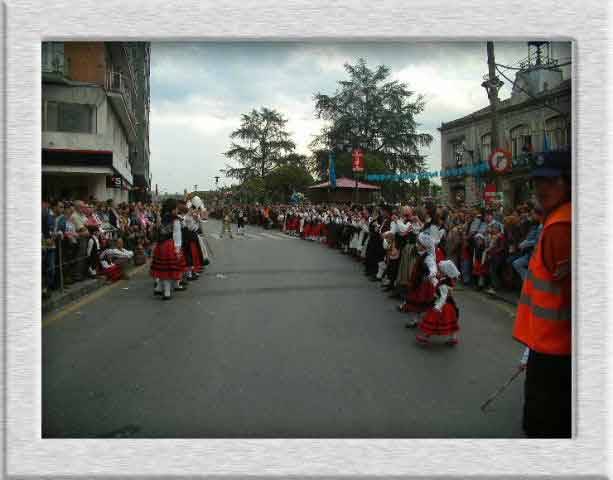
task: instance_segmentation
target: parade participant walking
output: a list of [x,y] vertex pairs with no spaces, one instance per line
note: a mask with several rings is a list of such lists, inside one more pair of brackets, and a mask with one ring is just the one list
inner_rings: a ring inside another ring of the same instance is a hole
[[458,308],[453,298],[452,293],[453,289],[460,274],[455,264],[449,260],[438,262],[439,280],[436,292],[436,300],[433,306],[428,310],[418,326],[421,332],[416,335],[416,340],[421,343],[428,344],[431,336],[448,336],[446,343],[451,346],[458,344],[457,334],[459,330],[459,326],[458,322],[459,312]]
[[530,348],[526,369],[523,428],[528,437],[539,438],[570,438],[572,421],[571,394],[572,387],[571,370],[571,230],[572,217],[571,196],[571,161],[569,152],[547,152],[537,158],[537,168],[532,172],[535,182],[536,196],[544,212],[543,228],[537,245],[529,263],[527,276],[523,284],[513,335],[518,340]]
[[243,229],[244,231],[245,219],[245,215],[242,208],[238,208],[236,214],[237,229],[237,233],[238,235],[242,235],[244,234]]
[[399,311],[409,313],[410,318],[406,325],[407,329],[417,327],[420,315],[426,312],[432,305],[435,299],[436,287],[438,282],[437,277],[437,273],[435,243],[431,236],[423,232],[418,235],[416,248],[418,256],[414,264],[409,283],[407,299],[399,308]]
[[158,240],[153,252],[153,256],[150,273],[156,280],[156,284],[154,290],[154,295],[163,295],[164,300],[170,300],[173,283],[178,284],[182,277],[183,273],[179,258],[180,246],[178,249],[175,241],[177,234],[176,224],[177,206],[175,199],[167,199],[163,205],[161,223],[158,230],[159,234]]
[[231,239],[233,238],[231,223],[232,221],[230,212],[228,209],[224,209],[223,213],[221,214],[223,215],[222,220],[222,231],[220,237],[221,238],[223,238],[224,234],[224,233],[228,233]]

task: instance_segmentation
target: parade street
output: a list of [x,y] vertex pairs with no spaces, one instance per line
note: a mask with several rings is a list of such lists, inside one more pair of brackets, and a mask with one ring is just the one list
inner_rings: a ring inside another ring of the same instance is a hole
[[122,280],[43,318],[42,340],[43,346],[43,437],[135,437],[139,438],[250,437],[498,437],[521,437],[523,374],[483,413],[479,406],[513,374],[524,348],[511,337],[515,307],[476,291],[459,289],[454,294],[460,310],[460,344],[454,347],[441,343],[423,347],[415,342],[415,332],[404,327],[406,316],[395,309],[399,303],[380,291],[378,283],[368,281],[359,262],[333,248],[248,225],[245,236],[220,240],[221,222],[211,219],[206,225],[213,261],[200,278],[166,302],[153,295],[153,282],[146,267],[128,281]]

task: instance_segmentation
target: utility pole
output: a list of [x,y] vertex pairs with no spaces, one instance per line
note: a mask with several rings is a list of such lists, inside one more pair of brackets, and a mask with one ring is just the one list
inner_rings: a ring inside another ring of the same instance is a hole
[[492,151],[500,145],[498,133],[497,111],[498,101],[499,103],[498,95],[499,89],[503,86],[503,82],[496,76],[496,68],[494,50],[494,45],[492,41],[487,41],[488,77],[481,85],[486,89],[490,103],[491,111],[491,149]]
[[[498,94],[499,90],[504,84],[496,75],[496,66],[494,52],[494,43],[491,41],[487,41],[488,78],[481,85],[486,89],[490,103],[491,113],[491,151],[493,151],[500,146],[498,127],[498,118],[497,109],[499,101]],[[490,173],[489,177],[491,178],[492,174]],[[483,193],[479,190],[479,194]]]

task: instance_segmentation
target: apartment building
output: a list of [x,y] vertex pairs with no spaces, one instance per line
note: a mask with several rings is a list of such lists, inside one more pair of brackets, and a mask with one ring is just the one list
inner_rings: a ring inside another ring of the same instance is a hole
[[148,44],[119,42],[47,42],[42,44],[42,184],[43,196],[47,198],[72,198],[125,201],[133,197],[139,185],[145,194],[150,184],[148,163],[149,155],[142,152],[148,146],[149,71],[148,64]]

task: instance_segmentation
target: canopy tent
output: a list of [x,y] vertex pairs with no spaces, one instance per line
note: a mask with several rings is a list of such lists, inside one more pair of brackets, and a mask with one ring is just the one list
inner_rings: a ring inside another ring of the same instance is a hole
[[369,203],[376,200],[380,191],[380,187],[372,184],[358,181],[356,187],[356,180],[344,177],[337,178],[335,187],[331,187],[329,181],[314,185],[309,187],[308,198],[314,203],[330,202],[337,203],[355,202],[360,203]]

